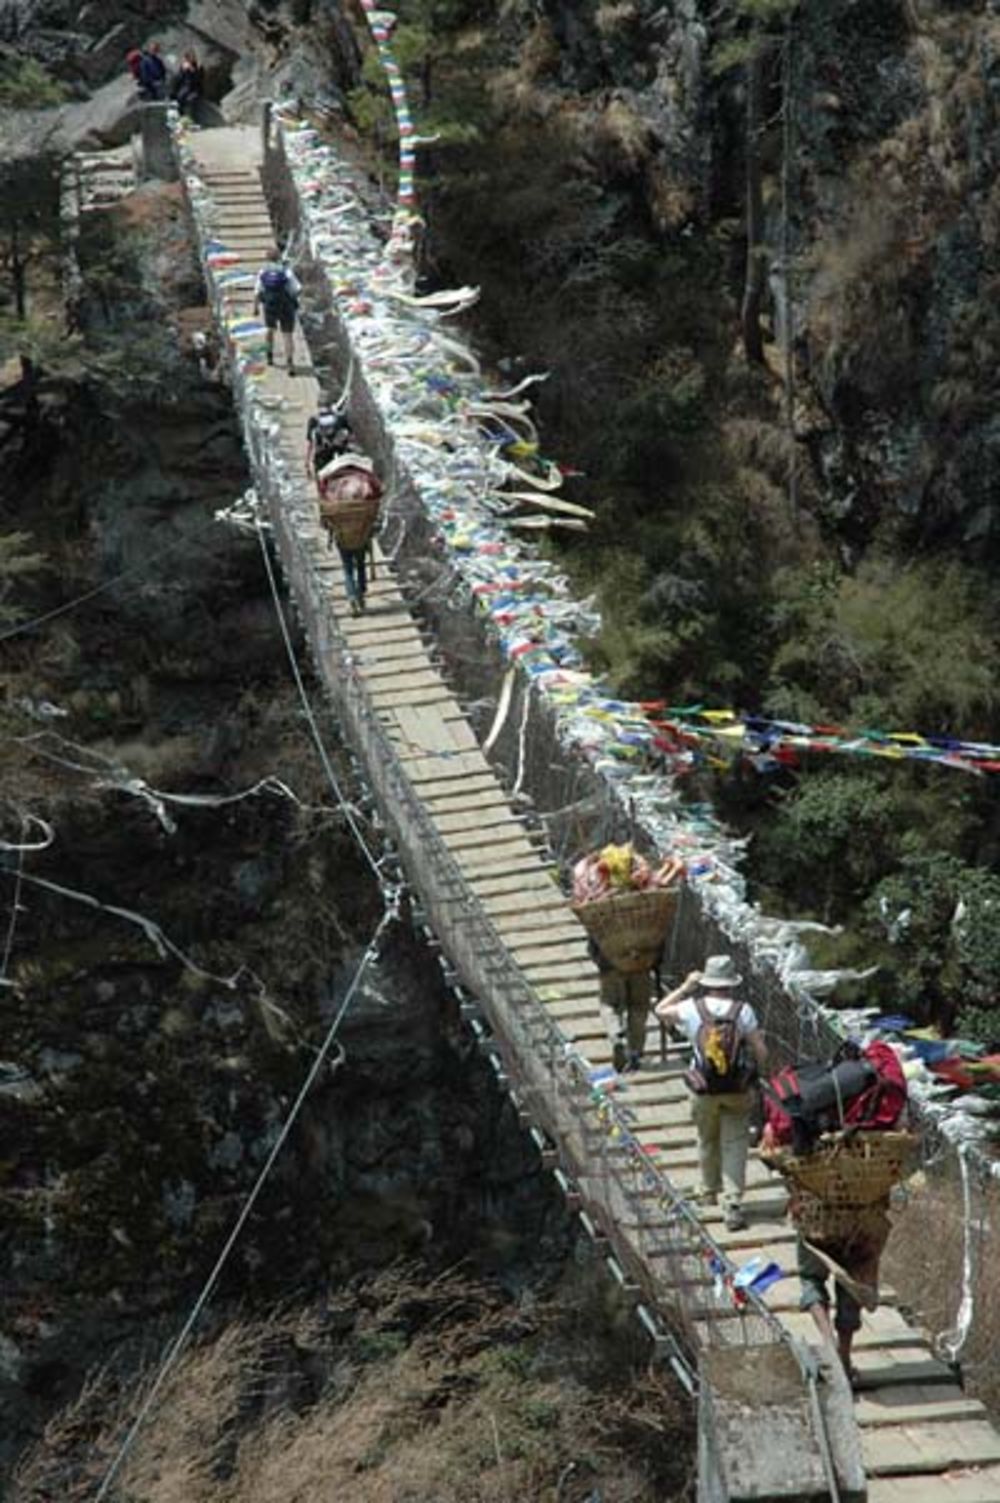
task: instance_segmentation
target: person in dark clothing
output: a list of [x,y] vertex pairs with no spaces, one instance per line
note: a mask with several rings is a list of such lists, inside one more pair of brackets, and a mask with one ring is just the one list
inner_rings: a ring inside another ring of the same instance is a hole
[[599,972],[600,1004],[612,1049],[613,1065],[620,1072],[635,1071],[641,1068],[652,996],[652,981],[650,969],[629,973],[618,970],[606,957],[592,935],[588,940],[588,951]]
[[334,459],[345,452],[352,438],[352,429],[348,418],[338,404],[324,403],[308,421],[306,432],[306,463],[308,472],[317,484],[320,471]]
[[[800,1281],[799,1309],[810,1313],[818,1330],[827,1343],[836,1349],[852,1388],[858,1386],[858,1374],[852,1363],[853,1339],[862,1326],[862,1309],[873,1311],[877,1308],[879,1261],[889,1233],[889,1201],[887,1197],[858,1211],[858,1225],[842,1238],[814,1243],[799,1235],[797,1239],[797,1269]],[[832,1316],[828,1282],[833,1279],[835,1310]]]
[[266,332],[266,355],[268,364],[272,365],[275,329],[281,330],[285,348],[287,372],[291,376],[295,376],[294,357],[294,332],[300,293],[300,284],[291,269],[284,263],[276,246],[271,246],[267,260],[258,273],[254,296],[254,312],[257,317],[263,309]]
[[365,611],[368,578],[367,571],[367,552],[378,524],[379,506],[383,491],[372,461],[362,454],[349,451],[335,458],[318,473],[320,522],[327,530],[330,541],[336,541],[344,572],[345,590],[352,616],[358,616]]
[[196,121],[204,89],[204,70],[198,61],[196,54],[192,49],[184,53],[180,67],[171,90],[171,96],[176,101],[180,114]]
[[167,86],[167,73],[166,66],[160,54],[160,44],[153,40],[142,51],[139,63],[139,95],[146,102],[162,101],[166,98]]

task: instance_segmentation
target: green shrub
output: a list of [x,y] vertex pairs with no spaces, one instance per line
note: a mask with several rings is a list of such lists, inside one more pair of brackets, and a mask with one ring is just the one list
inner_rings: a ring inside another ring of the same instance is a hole
[[14,531],[0,534],[0,626],[9,626],[22,619],[28,613],[16,598],[21,583],[35,578],[47,568],[47,561],[44,555],[28,551],[32,540],[30,533]]
[[941,851],[904,855],[899,871],[880,882],[865,905],[868,925],[890,942],[899,1004],[922,1018],[937,1017],[948,1028],[963,1007],[994,1008],[1000,995],[1000,876]]
[[874,557],[862,563],[856,574],[839,577],[829,563],[786,572],[779,580],[779,600],[772,617],[777,641],[766,702],[781,713],[795,713],[797,707],[825,706],[827,714],[850,721],[856,729],[919,730],[982,740],[1000,726],[1000,682],[996,674],[997,631],[994,611],[985,584],[976,573],[959,562],[903,564]]
[[877,880],[890,874],[899,857],[901,838],[906,826],[905,795],[870,769],[818,772],[801,779],[793,793],[770,812],[755,838],[753,848],[754,869],[762,881],[794,899],[796,907],[808,910],[827,922],[843,921]]
[[35,59],[29,58],[0,60],[0,107],[19,109],[33,109],[54,107],[64,102],[69,95],[63,85],[51,77]]

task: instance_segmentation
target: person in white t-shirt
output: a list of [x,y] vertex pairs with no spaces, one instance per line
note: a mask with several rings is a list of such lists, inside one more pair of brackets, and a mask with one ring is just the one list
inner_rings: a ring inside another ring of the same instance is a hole
[[[749,1125],[753,1094],[745,1077],[735,1070],[733,1086],[697,1091],[692,1095],[692,1117],[698,1133],[701,1183],[694,1195],[704,1204],[716,1204],[721,1192],[726,1228],[735,1231],[747,1226],[742,1204],[749,1142]],[[682,984],[661,999],[654,1009],[659,1020],[680,1030],[693,1045],[693,1068],[689,1075],[702,1080],[703,1062],[697,1059],[697,1045],[707,1020],[717,1019],[733,1023],[744,1058],[755,1063],[760,1074],[766,1070],[766,1047],[755,1012],[749,1004],[740,1002],[735,992],[742,981],[729,955],[714,955],[707,958],[703,971],[692,971]]]

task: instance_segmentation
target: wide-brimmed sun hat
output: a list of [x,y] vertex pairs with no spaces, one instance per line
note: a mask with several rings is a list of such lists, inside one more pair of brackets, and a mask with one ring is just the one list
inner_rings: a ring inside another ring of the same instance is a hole
[[723,988],[731,988],[739,985],[743,979],[736,970],[732,958],[727,955],[713,955],[708,957],[702,970],[700,979],[702,987]]

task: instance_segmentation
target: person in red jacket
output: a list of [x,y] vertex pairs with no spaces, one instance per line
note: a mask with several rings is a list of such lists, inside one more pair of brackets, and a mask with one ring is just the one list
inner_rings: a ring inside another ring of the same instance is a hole
[[[803,1161],[822,1147],[823,1134],[846,1130],[865,1135],[898,1131],[907,1121],[907,1094],[905,1077],[896,1054],[887,1043],[875,1042],[863,1047],[847,1040],[832,1063],[786,1067],[764,1087],[765,1119],[760,1156],[780,1171],[785,1153]],[[836,1351],[853,1388],[859,1380],[851,1358],[854,1339],[862,1324],[862,1311],[877,1309],[879,1266],[890,1228],[888,1190],[858,1205],[834,1204],[820,1214],[818,1207],[823,1197],[798,1183],[789,1167],[789,1215],[797,1231],[797,1268],[800,1284],[799,1309],[809,1312],[824,1342]]]

